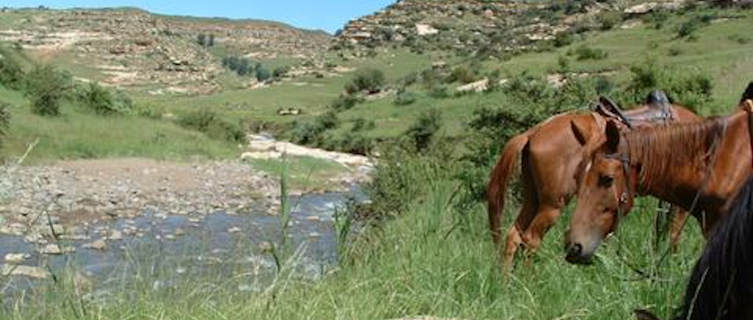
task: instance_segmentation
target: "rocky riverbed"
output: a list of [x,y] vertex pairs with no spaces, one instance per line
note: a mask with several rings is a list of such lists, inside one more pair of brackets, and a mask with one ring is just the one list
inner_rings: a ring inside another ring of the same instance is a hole
[[[244,160],[176,162],[130,158],[66,161],[34,166],[5,165],[0,170],[0,274],[27,278],[48,278],[51,270],[58,270],[72,260],[77,260],[90,277],[102,277],[113,272],[116,266],[123,265],[122,252],[144,247],[161,248],[157,253],[141,249],[135,250],[146,255],[156,255],[158,261],[192,259],[218,261],[245,259],[269,267],[271,262],[259,255],[280,240],[280,191],[278,178],[257,170]],[[367,178],[369,163],[342,163],[350,169],[346,175],[334,178],[340,182],[340,189],[306,195],[295,189],[289,201],[294,204],[290,238],[295,246],[304,245],[314,249],[303,256],[312,261],[333,261],[335,244],[332,232],[332,215],[336,207],[353,195],[353,187]],[[266,141],[265,149],[251,148],[269,158],[280,156],[286,151],[275,149],[285,147]],[[250,248],[241,259],[234,254],[241,241],[243,248]],[[337,157],[328,160],[338,162],[349,157],[326,153],[318,156]],[[184,262],[173,265],[177,273],[187,273]],[[164,247],[172,248],[166,257]]]

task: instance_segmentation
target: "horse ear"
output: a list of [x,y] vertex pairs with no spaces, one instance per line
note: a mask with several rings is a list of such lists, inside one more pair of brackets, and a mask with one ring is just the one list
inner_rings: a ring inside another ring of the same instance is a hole
[[662,320],[650,312],[646,310],[636,309],[634,312],[636,319],[641,320]]
[[617,124],[612,120],[608,120],[606,127],[606,145],[610,153],[614,153],[618,151],[618,148],[620,140],[620,130]]
[[570,121],[571,127],[571,129],[575,137],[579,143],[583,146],[587,145],[588,139],[585,133],[587,132],[587,131],[583,129],[577,124],[573,121]]
[[753,82],[750,82],[747,87],[742,96],[740,101],[741,105],[745,100],[749,100],[753,99]]

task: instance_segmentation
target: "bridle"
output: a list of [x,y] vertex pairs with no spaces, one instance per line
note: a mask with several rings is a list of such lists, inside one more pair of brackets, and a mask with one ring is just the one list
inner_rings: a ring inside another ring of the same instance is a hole
[[618,203],[615,220],[615,222],[610,233],[615,233],[618,229],[621,218],[627,214],[633,205],[635,194],[636,180],[632,172],[631,168],[629,152],[629,147],[627,147],[627,153],[623,153],[619,152],[611,154],[604,155],[605,158],[620,161],[623,173],[624,189],[617,197]]

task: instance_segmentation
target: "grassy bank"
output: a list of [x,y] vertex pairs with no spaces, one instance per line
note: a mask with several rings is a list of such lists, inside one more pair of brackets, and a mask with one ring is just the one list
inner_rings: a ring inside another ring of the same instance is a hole
[[75,102],[64,102],[60,116],[54,117],[36,115],[30,111],[29,103],[20,92],[0,87],[0,101],[8,103],[11,117],[7,136],[3,138],[3,148],[0,148],[0,157],[14,157],[22,155],[28,146],[38,139],[38,143],[28,159],[30,164],[61,159],[103,158],[114,157],[145,157],[159,159],[187,160],[196,158],[211,159],[234,158],[240,153],[237,144],[211,138],[200,132],[183,128],[173,122],[132,115],[100,116],[92,113]]
[[[505,276],[500,275],[486,227],[485,214],[481,206],[461,213],[451,207],[455,184],[447,181],[434,181],[425,185],[430,190],[423,200],[412,206],[408,214],[387,223],[378,230],[373,230],[351,245],[353,259],[319,282],[304,280],[292,273],[284,272],[260,293],[241,292],[238,287],[247,281],[250,270],[236,269],[234,276],[218,278],[208,272],[201,277],[181,278],[165,270],[146,272],[140,278],[117,285],[114,290],[94,301],[84,293],[77,293],[75,284],[64,282],[34,291],[25,297],[25,301],[2,309],[5,319],[387,319],[419,315],[429,315],[472,319],[628,319],[633,309],[639,307],[650,308],[666,316],[679,300],[687,273],[702,243],[695,222],[689,224],[679,253],[672,255],[658,267],[651,233],[654,201],[644,200],[625,221],[620,233],[602,248],[596,264],[588,267],[572,266],[564,261],[560,241],[564,224],[559,224],[550,234],[529,268],[519,264],[513,273]],[[165,271],[173,286],[161,289],[154,284],[156,278],[165,276]],[[653,275],[650,279],[639,276],[632,268],[638,268]],[[137,268],[130,272],[142,272]]]

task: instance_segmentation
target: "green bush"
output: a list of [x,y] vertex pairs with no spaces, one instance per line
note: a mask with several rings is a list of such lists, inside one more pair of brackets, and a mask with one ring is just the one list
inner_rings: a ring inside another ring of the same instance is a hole
[[592,48],[585,46],[579,46],[575,51],[577,61],[578,60],[601,60],[607,58],[608,54],[607,52],[601,49],[596,48]]
[[277,79],[284,77],[289,72],[291,68],[288,66],[282,66],[275,68],[273,72],[273,76],[276,80]]
[[213,111],[208,108],[200,108],[198,110],[185,114],[178,119],[178,122],[181,126],[201,132],[212,138],[233,142],[244,143],[247,139],[244,131],[240,125],[231,123],[221,118]]
[[258,81],[263,82],[271,78],[272,74],[269,70],[264,67],[260,65],[257,65],[256,70],[256,77]]
[[152,119],[162,119],[164,112],[161,108],[156,105],[148,104],[139,104],[134,106],[133,111],[136,115],[142,117]]
[[415,93],[408,91],[402,90],[404,91],[398,92],[398,93],[393,102],[395,105],[400,106],[410,105],[414,103],[417,99],[417,95]]
[[444,85],[435,85],[429,92],[429,96],[430,96],[437,99],[442,99],[450,97],[450,95],[448,87]]
[[343,111],[348,110],[352,108],[363,100],[362,98],[354,95],[341,95],[331,103],[330,107],[337,111]]
[[413,123],[405,133],[405,136],[408,137],[417,151],[422,152],[426,151],[432,142],[436,133],[438,132],[441,127],[441,113],[436,109],[432,109],[421,114],[414,124]]
[[622,91],[628,96],[621,98],[632,103],[640,103],[650,91],[658,88],[664,90],[671,97],[672,97],[679,103],[697,111],[697,109],[712,100],[713,82],[710,77],[704,73],[692,73],[682,72],[658,64],[652,61],[648,61],[634,66],[630,68],[632,75],[630,82],[626,90]]
[[342,137],[338,143],[337,148],[340,151],[354,154],[367,155],[371,153],[375,146],[375,143],[373,139],[360,134],[349,132]]
[[372,202],[368,209],[371,213],[373,219],[398,216],[411,206],[423,200],[429,191],[427,183],[435,178],[444,177],[448,178],[456,171],[454,158],[446,156],[453,151],[445,144],[437,144],[423,153],[417,153],[411,148],[398,144],[388,144],[380,149],[381,156],[374,169],[371,181],[366,184],[364,188]]
[[669,13],[667,10],[657,9],[644,16],[643,21],[647,24],[651,25],[653,28],[658,30],[663,28],[665,23],[669,18]]
[[616,26],[622,22],[622,13],[615,11],[608,11],[604,12],[597,16],[597,20],[600,25],[601,30],[608,30],[612,29]]
[[351,129],[352,132],[359,132],[365,130],[370,130],[375,128],[375,122],[372,120],[366,121],[366,120],[362,118],[358,118],[354,120],[353,126]]
[[477,76],[476,76],[475,72],[464,66],[459,66],[455,68],[445,80],[446,83],[450,83],[459,82],[463,84],[467,84],[476,81]]
[[555,36],[554,43],[555,47],[563,47],[571,44],[574,40],[574,36],[572,32],[568,31],[564,31],[557,33]]
[[677,30],[677,34],[678,38],[684,38],[688,40],[694,40],[696,37],[696,32],[704,26],[709,24],[712,18],[708,15],[703,15],[701,16],[694,16],[690,18],[684,22],[680,24]]
[[[10,112],[10,104],[0,101],[0,137],[7,135],[11,117]],[[0,148],[2,145],[2,140],[0,140]]]
[[0,45],[0,85],[13,89],[21,89],[23,85],[24,73],[22,67],[15,57],[15,54],[11,50]]
[[256,75],[255,71],[255,67],[254,63],[250,60],[246,58],[237,57],[233,56],[229,56],[222,59],[222,65],[226,68],[237,73],[240,76],[245,76],[247,75],[252,76]]
[[58,71],[50,65],[44,65],[42,66],[37,66],[25,76],[26,90],[26,95],[31,101],[32,112],[36,114],[50,116],[56,116],[60,114],[60,107],[61,101],[65,96],[70,88],[71,79],[70,75]]
[[130,112],[132,108],[132,101],[124,93],[118,93],[114,94],[109,90],[95,83],[91,83],[83,91],[79,93],[79,101],[81,102],[89,109],[100,115],[105,115],[122,114]]
[[385,83],[385,77],[383,71],[376,69],[366,69],[358,72],[350,82],[346,84],[345,89],[348,94],[352,94],[364,91],[371,93],[375,93],[380,91]]

